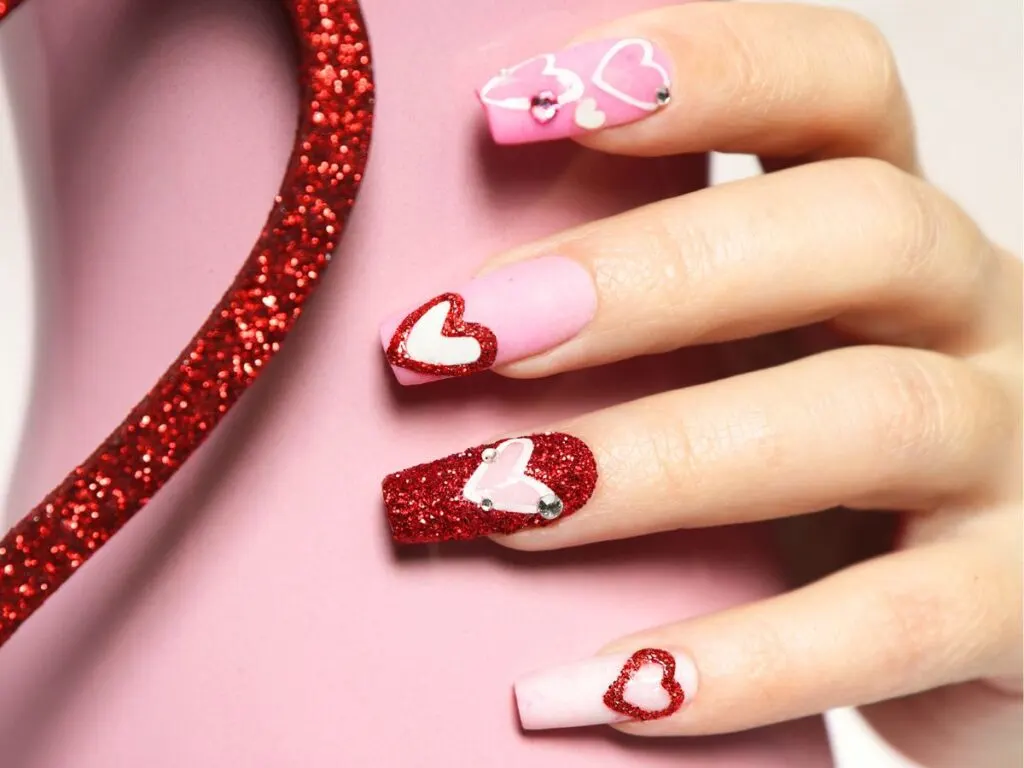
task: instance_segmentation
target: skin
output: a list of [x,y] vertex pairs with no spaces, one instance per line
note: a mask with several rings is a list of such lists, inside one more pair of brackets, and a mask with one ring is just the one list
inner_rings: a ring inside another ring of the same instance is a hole
[[580,335],[552,351],[504,368],[502,375],[527,379],[695,345],[719,364],[720,380],[614,407],[550,427],[580,436],[598,457],[602,481],[590,504],[560,524],[500,540],[521,550],[547,550],[668,530],[774,519],[793,559],[794,591],[768,600],[638,633],[603,646],[607,650],[654,646],[686,649],[698,663],[700,692],[688,707],[664,720],[616,726],[638,736],[698,735],[736,731],[845,706],[858,706],[881,735],[922,766],[1019,766],[1021,759],[1021,264],[990,241],[955,203],[921,177],[910,112],[887,41],[867,21],[843,11],[794,5],[696,3],[637,15],[588,32],[580,38],[648,37],[674,60],[677,91],[670,106],[641,122],[588,135],[582,141],[595,150],[639,157],[719,150],[758,154],[769,174],[683,196],[575,229],[500,255],[485,268],[553,252],[576,259],[593,273],[600,299],[596,318]]

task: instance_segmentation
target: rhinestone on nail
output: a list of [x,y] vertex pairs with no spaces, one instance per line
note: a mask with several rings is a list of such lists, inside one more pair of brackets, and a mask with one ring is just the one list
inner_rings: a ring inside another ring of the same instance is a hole
[[488,498],[483,498],[480,502],[480,507],[485,511],[490,511],[494,508],[494,504],[492,500]]
[[543,519],[548,520],[553,520],[557,518],[562,514],[564,506],[562,500],[557,496],[553,494],[548,494],[540,498],[537,506],[538,512]]
[[655,95],[656,101],[659,106],[665,106],[669,104],[671,100],[671,95],[670,91],[667,87],[663,87],[658,89]]
[[488,463],[492,463],[496,460],[497,456],[497,451],[493,448],[486,448],[482,453],[481,457],[483,462]]
[[556,117],[559,107],[558,101],[556,96],[552,91],[545,90],[532,97],[531,102],[530,113],[534,120],[541,124],[546,124]]

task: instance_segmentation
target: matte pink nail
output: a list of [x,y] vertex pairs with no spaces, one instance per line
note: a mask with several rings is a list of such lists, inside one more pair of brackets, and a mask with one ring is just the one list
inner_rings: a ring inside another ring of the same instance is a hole
[[671,99],[670,61],[651,41],[640,38],[625,38],[584,43],[556,53],[539,55],[502,71],[488,81],[477,93],[485,109],[492,137],[498,144],[517,144],[565,138],[641,120],[667,105]]
[[522,728],[529,730],[575,727],[633,721],[649,721],[673,715],[696,694],[697,686],[697,671],[692,661],[685,655],[657,648],[644,648],[633,653],[602,655],[577,663],[549,669],[521,679],[515,683],[515,694]]
[[406,386],[454,376],[464,376],[531,356],[552,348],[576,335],[594,316],[597,300],[592,279],[588,271],[575,261],[560,256],[548,256],[509,265],[471,281],[459,290],[437,295],[406,314],[386,321],[380,328],[381,343],[398,381]]

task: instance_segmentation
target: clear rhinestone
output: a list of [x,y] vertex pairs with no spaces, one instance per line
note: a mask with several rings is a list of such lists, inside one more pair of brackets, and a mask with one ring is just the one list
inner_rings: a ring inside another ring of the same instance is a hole
[[481,457],[483,462],[490,463],[494,462],[497,457],[497,451],[493,448],[486,448],[482,453]]
[[655,94],[656,101],[659,106],[664,106],[670,103],[671,99],[671,95],[670,90],[666,87],[661,87]]
[[545,124],[552,120],[556,117],[559,107],[558,101],[556,96],[553,92],[545,90],[534,96],[531,100],[530,114],[538,123]]
[[547,494],[540,499],[537,506],[538,512],[544,520],[552,520],[557,518],[562,514],[564,506],[560,498],[553,494]]
[[485,511],[490,511],[494,508],[494,504],[492,500],[488,498],[483,498],[480,502],[480,507]]

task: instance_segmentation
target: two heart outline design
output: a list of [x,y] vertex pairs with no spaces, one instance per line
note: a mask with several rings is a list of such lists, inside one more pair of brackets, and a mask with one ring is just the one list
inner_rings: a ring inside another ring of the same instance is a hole
[[[500,98],[493,97],[492,93],[502,86],[512,83],[517,72],[534,65],[539,61],[544,62],[540,74],[555,78],[563,89],[556,99],[557,106],[561,107],[578,101],[574,116],[575,125],[586,130],[594,130],[603,126],[606,121],[606,115],[598,106],[597,100],[591,97],[583,99],[586,88],[582,77],[572,69],[557,66],[555,54],[543,54],[531,58],[501,72],[487,82],[479,92],[480,100],[486,105],[517,111],[527,111],[534,105],[530,96],[511,96]],[[630,48],[639,47],[641,52],[639,67],[653,70],[660,76],[662,87],[668,88],[670,80],[667,70],[654,59],[655,49],[651,42],[642,38],[627,38],[614,42],[600,59],[590,79],[590,83],[603,92],[624,103],[645,111],[653,112],[664,104],[656,100],[647,100],[629,93],[611,83],[606,75],[619,54]]]

